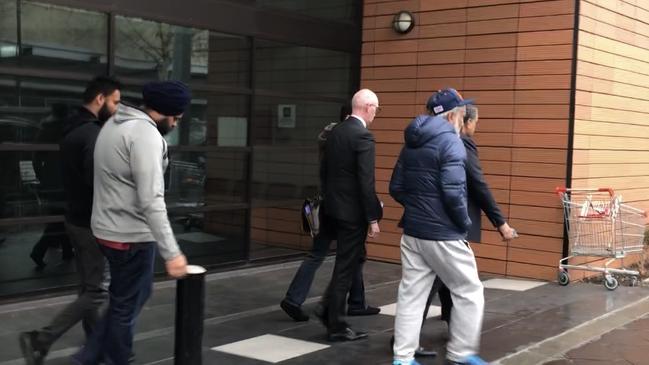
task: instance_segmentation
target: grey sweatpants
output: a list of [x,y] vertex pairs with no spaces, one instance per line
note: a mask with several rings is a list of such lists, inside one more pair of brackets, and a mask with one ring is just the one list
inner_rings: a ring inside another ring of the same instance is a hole
[[479,278],[475,258],[467,242],[462,240],[452,241],[435,241],[418,239],[404,234],[401,240],[402,279],[399,287],[395,328],[394,360],[409,361],[413,359],[415,351],[419,346],[420,331],[422,323],[422,316],[428,296],[437,274],[450,290],[454,307],[451,315],[450,328],[450,337],[447,347],[447,359],[460,362],[468,356],[478,353],[484,306],[483,286]]

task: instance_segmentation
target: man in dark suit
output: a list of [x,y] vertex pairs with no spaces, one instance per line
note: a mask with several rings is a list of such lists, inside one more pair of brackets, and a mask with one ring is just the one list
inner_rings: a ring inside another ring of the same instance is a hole
[[[308,321],[309,317],[302,308],[310,289],[317,271],[330,251],[331,243],[336,240],[335,233],[327,229],[327,222],[323,219],[319,232],[313,239],[312,249],[302,263],[295,275],[280,306],[288,315],[296,321]],[[356,316],[375,315],[381,312],[379,308],[367,305],[365,298],[365,291],[363,281],[362,270],[358,270],[353,278],[349,294],[347,316]],[[326,144],[330,133],[339,123],[344,121],[352,114],[351,103],[349,102],[341,107],[339,120],[327,125],[318,136],[319,157],[321,162],[324,157]]]
[[352,279],[362,267],[361,263],[366,254],[365,245],[366,236],[375,237],[380,231],[378,222],[382,217],[382,207],[375,191],[375,143],[373,135],[367,129],[374,119],[379,107],[378,97],[370,90],[364,89],[357,92],[352,99],[352,115],[334,128],[327,139],[324,157],[321,164],[321,174],[323,183],[325,219],[329,221],[337,239],[336,261],[331,280],[320,307],[316,310],[316,314],[327,328],[329,341],[351,341],[367,337],[366,333],[354,331],[342,317],[345,312],[345,300],[351,286]]

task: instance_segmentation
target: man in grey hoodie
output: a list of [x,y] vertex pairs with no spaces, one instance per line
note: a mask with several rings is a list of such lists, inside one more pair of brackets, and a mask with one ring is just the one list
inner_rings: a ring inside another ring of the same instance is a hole
[[189,105],[191,98],[187,85],[177,81],[151,82],[143,87],[143,108],[138,108],[121,104],[116,113],[103,127],[97,139],[94,154],[94,195],[91,225],[92,231],[109,263],[111,276],[109,309],[81,351],[73,357],[76,363],[94,365],[101,361],[111,365],[126,365],[131,353],[135,320],[152,291],[153,272],[156,246],[166,263],[166,269],[170,276],[178,278],[185,275],[187,263],[175,239],[168,219],[164,197],[164,172],[168,164],[167,144],[162,136],[173,129]]

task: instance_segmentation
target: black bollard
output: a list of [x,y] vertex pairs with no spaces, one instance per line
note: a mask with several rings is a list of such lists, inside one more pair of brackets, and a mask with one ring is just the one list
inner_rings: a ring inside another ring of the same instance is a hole
[[205,270],[202,266],[188,265],[188,275],[177,282],[176,312],[175,325],[175,347],[174,351],[175,365],[202,365],[202,346],[204,311],[205,289]]

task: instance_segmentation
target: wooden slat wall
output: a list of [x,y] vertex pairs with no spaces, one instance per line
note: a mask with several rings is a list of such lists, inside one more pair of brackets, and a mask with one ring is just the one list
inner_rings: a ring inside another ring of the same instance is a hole
[[[649,140],[649,1],[581,0],[580,9],[576,97],[575,136],[573,163],[573,187],[600,186],[611,187],[623,195],[624,201],[644,209],[649,208],[649,153],[647,147]],[[628,265],[637,260],[638,256],[626,258],[624,263]],[[579,273],[571,273],[571,277],[579,277]],[[575,260],[581,263],[589,259]]]
[[[381,236],[369,242],[368,253],[376,259],[398,261],[400,232],[396,225],[402,210],[388,195],[389,178],[402,143],[402,131],[414,115],[424,112],[425,99],[436,89],[455,86],[466,98],[476,98],[480,113],[480,121],[476,137],[487,179],[502,209],[522,237],[508,244],[502,243],[499,236],[483,216],[483,243],[474,247],[481,271],[511,276],[548,279],[556,278],[556,266],[561,255],[563,234],[562,215],[558,199],[553,193],[555,186],[565,185],[569,118],[575,0],[536,1],[494,0],[415,0],[397,1],[365,0],[363,30],[362,65],[362,86],[377,91],[383,110],[371,127],[377,139],[377,186],[386,207]],[[391,28],[392,17],[401,9],[415,13],[417,24],[411,33],[399,36]]]
[[620,1],[584,0],[581,4],[577,80],[574,163],[573,176],[575,186],[597,185],[610,186],[622,193],[626,201],[635,203],[642,207],[649,207],[649,153],[647,147],[649,136],[649,1],[624,2]]

